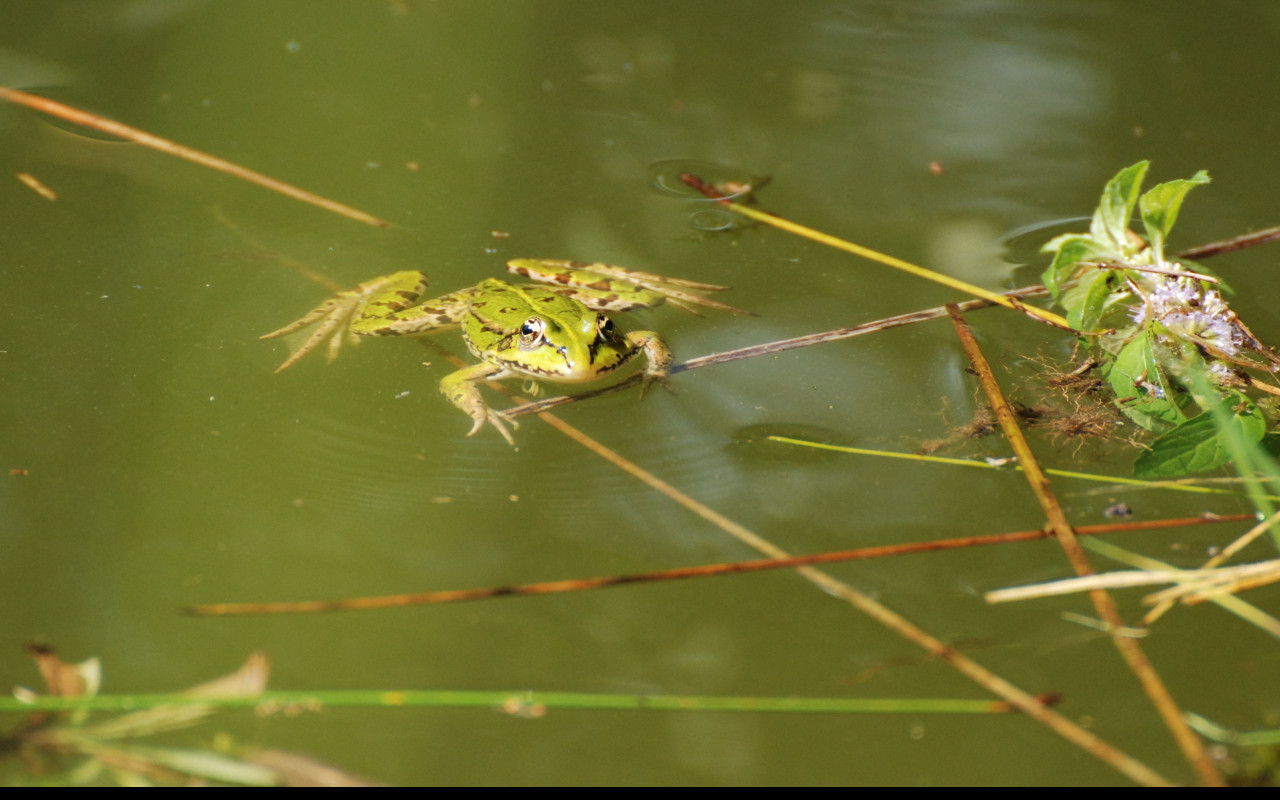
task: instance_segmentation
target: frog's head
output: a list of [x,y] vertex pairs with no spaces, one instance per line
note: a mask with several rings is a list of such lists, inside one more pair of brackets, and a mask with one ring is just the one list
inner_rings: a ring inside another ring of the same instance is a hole
[[622,365],[634,354],[634,350],[605,314],[590,312],[570,317],[533,315],[520,324],[516,341],[517,354],[514,366],[548,379],[565,382],[583,382],[595,380]]

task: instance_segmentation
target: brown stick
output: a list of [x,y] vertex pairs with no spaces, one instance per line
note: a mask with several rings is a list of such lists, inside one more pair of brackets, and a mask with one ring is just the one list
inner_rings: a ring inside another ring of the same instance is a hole
[[1201,259],[1249,247],[1280,240],[1280,225],[1225,240],[1208,243],[1182,251],[1176,254],[1176,258],[1192,260]]
[[[647,583],[711,577],[793,567],[889,557],[989,545],[1032,541],[1054,537],[1043,529],[1007,533],[862,548],[786,558],[730,562],[649,572],[482,588],[319,601],[202,604],[184,608],[181,613],[196,616],[249,615],[324,612],[429,605],[507,597],[555,594]],[[1079,536],[1181,527],[1189,525],[1250,520],[1254,515],[1239,514],[1219,517],[1196,517],[1082,526],[1075,531]]]
[[391,223],[354,208],[323,197],[230,162],[178,144],[140,130],[43,97],[0,86],[0,98],[11,102],[169,154],[236,177],[293,198],[372,226],[384,228],[390,227]]

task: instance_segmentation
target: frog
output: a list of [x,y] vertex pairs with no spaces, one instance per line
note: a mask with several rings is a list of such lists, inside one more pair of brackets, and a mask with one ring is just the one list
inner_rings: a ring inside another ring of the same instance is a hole
[[604,379],[643,355],[646,362],[641,388],[642,399],[654,383],[670,390],[668,379],[674,358],[670,349],[654,331],[620,331],[606,312],[627,312],[668,303],[700,317],[699,307],[739,314],[752,313],[708,298],[702,293],[723,291],[730,287],[653,274],[607,264],[551,259],[517,258],[507,262],[507,271],[534,282],[516,283],[496,278],[484,279],[474,286],[424,300],[430,280],[423,271],[405,270],[375,278],[332,296],[295,321],[259,338],[281,338],[315,324],[315,331],[275,370],[279,374],[328,341],[328,360],[336,358],[344,340],[359,341],[358,337],[419,336],[460,327],[465,344],[479,362],[445,376],[439,390],[452,404],[472,417],[470,437],[489,424],[514,448],[511,430],[519,424],[505,412],[489,407],[480,392],[478,383],[524,377],[535,390],[538,382],[583,383]]

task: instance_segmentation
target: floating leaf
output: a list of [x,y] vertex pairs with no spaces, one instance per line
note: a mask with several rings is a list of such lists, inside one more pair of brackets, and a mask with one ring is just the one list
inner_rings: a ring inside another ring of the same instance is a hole
[[[1135,477],[1150,479],[1165,479],[1181,477],[1213,469],[1231,462],[1231,455],[1211,414],[1203,413],[1178,425],[1160,436],[1151,444],[1151,448],[1134,462]],[[1254,442],[1262,440],[1266,427],[1266,423],[1257,407],[1251,404],[1233,416],[1232,423],[1240,434]]]

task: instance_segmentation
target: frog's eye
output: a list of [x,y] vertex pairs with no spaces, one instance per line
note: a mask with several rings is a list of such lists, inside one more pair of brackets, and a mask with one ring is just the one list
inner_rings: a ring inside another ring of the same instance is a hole
[[610,318],[602,315],[598,319],[598,338],[606,339],[611,338],[614,332],[614,323]]
[[521,339],[527,342],[534,341],[541,338],[544,321],[536,317],[531,317],[524,322],[520,328]]

